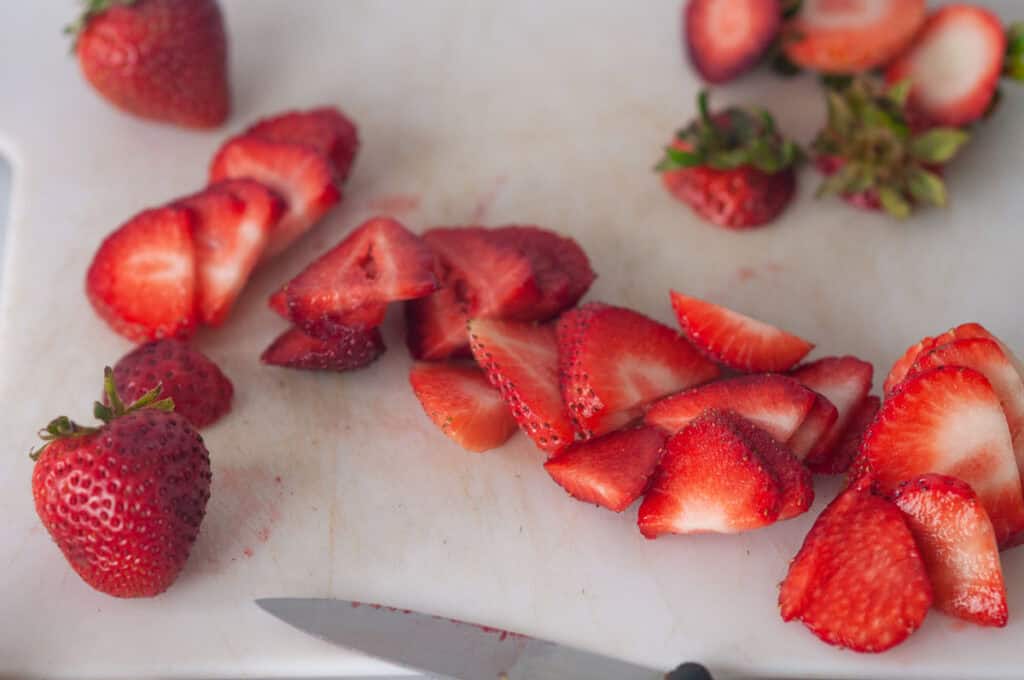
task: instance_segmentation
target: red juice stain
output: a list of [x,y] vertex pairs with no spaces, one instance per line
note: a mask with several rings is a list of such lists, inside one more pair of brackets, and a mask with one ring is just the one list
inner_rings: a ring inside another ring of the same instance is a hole
[[370,200],[367,207],[372,211],[394,215],[409,213],[418,209],[420,205],[420,197],[413,194],[390,194],[376,197]]
[[248,547],[243,550],[244,557],[251,558],[254,554],[253,549]]

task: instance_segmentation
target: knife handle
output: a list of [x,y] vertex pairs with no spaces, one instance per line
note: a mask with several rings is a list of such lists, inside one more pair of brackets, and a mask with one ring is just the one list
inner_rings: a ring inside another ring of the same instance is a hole
[[713,680],[712,676],[708,670],[701,664],[693,662],[687,662],[678,666],[677,668],[665,675],[665,680]]

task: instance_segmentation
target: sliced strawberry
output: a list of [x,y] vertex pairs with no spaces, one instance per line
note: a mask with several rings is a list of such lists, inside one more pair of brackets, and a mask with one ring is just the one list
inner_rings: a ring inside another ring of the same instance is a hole
[[[925,354],[938,346],[950,343],[960,339],[981,338],[991,339],[997,342],[999,341],[982,326],[976,323],[967,323],[956,327],[936,337],[925,337],[919,342],[909,347],[901,358],[897,360],[887,376],[883,386],[883,390],[886,396],[891,392],[906,378],[914,363],[920,355]],[[1000,343],[1003,350],[1012,361],[1012,354]]]
[[666,533],[734,533],[758,528],[776,522],[784,499],[779,480],[771,464],[764,459],[749,439],[740,417],[723,411],[710,410],[669,439],[648,491],[639,509],[638,526],[644,537],[652,539]]
[[1014,535],[1024,529],[1024,498],[1006,419],[997,395],[986,378],[975,370],[961,367],[942,366],[907,379],[883,404],[875,420],[866,432],[861,453],[865,469],[874,479],[882,493],[891,494],[900,483],[926,473],[939,473],[958,477],[972,486],[983,503],[992,521],[1000,545],[1007,545]]
[[726,417],[731,420],[733,430],[741,435],[753,451],[757,453],[773,472],[779,484],[780,502],[778,521],[786,520],[806,512],[813,502],[814,492],[810,471],[789,451],[768,432],[735,412],[726,412]]
[[466,328],[469,316],[467,311],[468,305],[464,300],[460,300],[457,287],[442,282],[442,288],[434,294],[419,299],[408,301],[405,306],[406,318],[406,342],[412,356],[416,359],[436,361],[454,357],[466,357],[471,356]]
[[273,142],[293,143],[306,145],[330,159],[341,182],[345,181],[349,174],[359,146],[358,132],[354,123],[335,107],[321,107],[305,111],[293,111],[260,120],[245,131],[246,136],[256,137]]
[[468,451],[481,452],[501,446],[515,433],[517,424],[508,406],[480,369],[472,365],[426,363],[418,362],[411,369],[409,378],[411,385],[425,412],[444,434]]
[[837,409],[837,418],[833,424],[814,445],[805,458],[805,462],[813,468],[826,469],[831,467],[830,459],[841,436],[854,413],[867,396],[872,386],[873,366],[852,356],[824,358],[799,367],[790,374],[802,384],[825,397]]
[[815,400],[815,394],[789,377],[775,374],[763,374],[737,377],[700,386],[672,395],[652,404],[645,414],[645,423],[661,428],[672,435],[710,408],[733,411],[765,430],[779,442],[787,442],[805,419]]
[[667,436],[656,428],[641,427],[617,431],[595,439],[575,443],[545,463],[545,468],[555,481],[572,496],[581,501],[598,505],[616,512],[622,512],[642,495],[662,453]]
[[550,326],[541,326],[530,323],[482,319],[473,319],[468,324],[470,344],[474,357],[510,407],[520,427],[539,448],[551,454],[556,453],[571,444],[574,439],[572,422],[562,400],[558,380],[558,355],[554,329]]
[[333,248],[312,263],[285,285],[289,318],[307,334],[326,339],[333,337],[339,327],[368,328],[379,326],[383,319],[387,303],[423,297],[437,290],[439,284],[434,274],[434,257],[422,240],[393,219],[378,217],[364,223]]
[[863,72],[885,64],[909,45],[925,19],[925,0],[873,0],[869,2],[842,0],[803,0],[798,13],[788,23],[784,31],[783,44],[787,58],[798,66],[827,73],[844,74]]
[[779,594],[780,614],[786,622],[798,617],[816,636],[828,643],[861,652],[881,652],[902,642],[921,625],[932,603],[932,590],[923,560],[900,510],[892,503],[866,489],[850,488],[840,494],[818,517],[792,562]]
[[562,315],[557,324],[559,366],[562,394],[576,425],[577,431],[586,437],[597,436],[609,432],[642,415],[642,407],[659,397],[715,378],[720,373],[716,366],[702,357],[677,331],[631,310],[598,303],[591,303]]
[[689,0],[684,11],[684,33],[691,62],[705,80],[712,83],[722,83],[733,79],[755,66],[774,40],[780,29],[782,12],[779,0]]
[[847,472],[854,460],[858,457],[866,430],[874,420],[881,405],[881,399],[873,395],[868,395],[853,412],[836,444],[833,452],[825,462],[811,467],[812,471],[821,474],[841,474]]
[[269,242],[263,256],[264,261],[282,252],[315,223],[342,197],[332,166],[326,157],[308,147],[296,144],[273,142],[254,137],[241,136],[231,139],[222,146],[213,159],[210,170],[210,182],[217,182],[225,179],[246,178],[260,182],[281,196],[287,203],[287,209],[271,233]]
[[354,370],[367,366],[379,357],[386,349],[378,328],[363,330],[351,329],[346,332],[341,332],[331,340],[323,340],[307,335],[297,328],[291,328],[276,339],[261,355],[261,361],[266,364],[298,369],[335,371],[340,372]]
[[828,399],[818,393],[810,410],[802,423],[786,443],[794,456],[803,462],[826,438],[838,419],[838,410]]
[[282,287],[273,293],[268,299],[268,307],[283,318],[287,320],[289,319],[289,314],[287,300],[287,291]]
[[1002,71],[1007,45],[1006,36],[999,17],[983,7],[965,4],[956,4],[938,9],[930,15],[909,49],[891,64],[886,71],[887,82],[895,83],[910,79],[909,106],[935,125],[962,126],[981,118],[988,109],[995,94]]
[[196,219],[194,212],[180,207],[168,206],[142,212],[131,219],[106,238],[97,251],[88,270],[86,281],[87,296],[98,315],[117,332],[135,342],[168,337],[187,338],[193,334],[197,320],[196,299],[196,256],[193,235]]
[[1006,593],[995,534],[988,516],[971,487],[961,480],[943,475],[927,474],[903,483],[894,493],[894,502],[903,512],[923,558],[934,592],[934,605],[949,614],[981,625],[1003,627],[1007,622]]

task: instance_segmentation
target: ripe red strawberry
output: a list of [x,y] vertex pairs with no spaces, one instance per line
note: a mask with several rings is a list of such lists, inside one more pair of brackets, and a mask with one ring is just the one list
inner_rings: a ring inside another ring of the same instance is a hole
[[706,93],[702,92],[698,100],[700,116],[685,128],[679,131],[657,168],[668,191],[704,219],[730,229],[744,229],[768,224],[781,214],[796,192],[796,178],[793,168],[800,157],[798,146],[780,136],[770,115],[764,110],[748,111],[732,108],[712,116],[708,111]]
[[327,340],[318,339],[308,335],[296,328],[292,328],[279,336],[261,355],[261,361],[266,364],[298,369],[344,372],[365,367],[377,359],[386,350],[378,327],[365,330],[348,329]]
[[793,455],[802,461],[826,438],[838,419],[838,410],[828,399],[818,393],[811,408],[804,420],[786,443]]
[[469,451],[482,452],[501,446],[516,432],[517,424],[508,406],[480,368],[470,365],[426,363],[416,362],[410,372],[410,383],[425,412],[444,434]]
[[929,16],[909,49],[889,65],[886,71],[886,79],[890,84],[910,80],[910,105],[923,117],[937,125],[962,126],[978,120],[986,113],[994,97],[1003,68],[1007,47],[1007,39],[999,17],[983,7],[966,4],[956,4],[938,9]]
[[672,395],[654,403],[645,414],[645,423],[661,428],[671,434],[680,430],[708,409],[731,410],[766,431],[779,442],[786,443],[805,420],[815,401],[815,394],[789,377],[775,374],[763,374],[737,377],[697,387]]
[[349,175],[359,147],[357,126],[336,107],[326,106],[305,111],[292,111],[260,120],[245,131],[246,136],[257,137],[273,142],[295,143],[308,146],[330,159],[340,182],[344,182]]
[[329,339],[345,328],[372,328],[382,324],[387,303],[423,297],[435,291],[439,285],[434,273],[434,256],[419,238],[394,219],[379,217],[365,222],[333,248],[312,263],[284,286],[289,318],[306,333],[318,338]]
[[459,299],[459,288],[450,284],[450,280],[442,280],[442,289],[426,297],[409,301],[405,305],[406,329],[406,342],[411,355],[417,359],[434,361],[457,357],[471,357],[466,327],[468,320],[467,304]]
[[779,594],[780,614],[786,622],[798,617],[816,636],[828,643],[861,652],[881,652],[902,642],[921,625],[932,603],[932,589],[922,558],[900,510],[891,502],[860,488],[850,488],[840,494],[819,516],[792,562]]
[[[925,338],[908,348],[902,357],[896,361],[886,378],[882,388],[886,396],[893,391],[906,377],[919,357],[938,347],[961,339],[982,338],[1000,342],[981,325],[976,323],[967,323],[953,328],[938,336]],[[1011,354],[1005,346],[1000,343],[1000,347],[1016,366]]]
[[139,399],[158,386],[162,386],[162,396],[173,400],[176,413],[185,418],[196,428],[202,428],[215,422],[230,411],[233,394],[233,385],[216,364],[200,352],[182,341],[170,339],[149,342],[138,347],[121,358],[113,368],[114,383],[122,399],[130,403]]
[[671,299],[679,324],[692,343],[715,360],[735,370],[747,372],[778,372],[790,369],[813,349],[814,345],[798,337],[760,321],[723,307],[672,291]]
[[70,30],[77,33],[75,51],[85,77],[102,96],[121,109],[139,116],[189,127],[204,128],[217,127],[227,119],[230,107],[228,80],[226,35],[220,10],[216,0],[89,0],[83,16]]
[[874,420],[881,405],[881,398],[869,394],[854,411],[835,446],[833,452],[827,461],[811,468],[815,472],[821,474],[841,474],[847,472],[854,460],[858,457],[866,430]]
[[785,25],[782,42],[787,58],[796,65],[809,69],[828,73],[845,74],[864,72],[885,64],[910,44],[925,18],[925,0],[876,0],[872,2],[837,2],[833,0],[803,0],[797,14]]
[[38,516],[74,570],[91,587],[115,597],[152,597],[166,590],[174,581],[184,565],[197,536],[210,493],[210,459],[202,439],[185,418],[172,412],[174,403],[161,397],[159,387],[127,406],[116,393],[112,371],[107,368],[104,387],[110,407],[97,404],[95,414],[103,423],[94,428],[79,425],[62,416],[52,421],[40,434],[47,443],[37,454],[32,477],[32,491]]
[[196,216],[190,210],[168,206],[142,212],[131,219],[106,238],[95,254],[87,274],[86,293],[97,314],[117,332],[135,342],[166,337],[187,338],[193,334],[197,320],[195,249],[193,234]]
[[1005,627],[1007,620],[1006,593],[995,534],[988,516],[971,487],[959,479],[942,475],[927,474],[905,482],[894,493],[894,502],[903,511],[908,526],[920,551],[933,588],[935,606],[949,614],[982,625]]
[[575,443],[545,463],[545,468],[555,481],[572,496],[581,501],[598,505],[616,512],[622,512],[642,495],[663,451],[666,435],[656,428],[641,427],[613,432],[598,438]]
[[559,389],[557,345],[553,328],[530,323],[482,319],[473,319],[468,322],[470,345],[475,359],[510,407],[520,427],[539,448],[551,454],[557,453],[573,442],[575,433]]
[[702,357],[677,331],[629,309],[597,303],[592,303],[565,313],[557,323],[559,370],[562,395],[578,432],[585,437],[598,436],[614,430],[642,415],[642,407],[667,394],[714,379],[720,373],[716,366]]
[[218,151],[211,163],[210,183],[228,179],[250,179],[261,183],[281,196],[287,202],[287,209],[272,231],[262,260],[266,261],[282,252],[307,231],[334,205],[341,199],[340,187],[329,159],[311,148],[303,145],[268,141],[262,138],[243,136],[228,140]]
[[813,470],[831,470],[831,460],[840,439],[855,412],[867,396],[872,386],[873,366],[852,356],[822,358],[794,369],[791,374],[797,381],[828,399],[838,412],[834,423],[817,441],[804,459]]
[[683,28],[688,54],[693,66],[706,81],[713,83],[728,82],[754,67],[772,44],[778,34],[781,25],[782,7],[778,0],[689,0],[684,9]]
[[269,308],[287,321],[289,318],[289,314],[287,302],[287,291],[282,287],[273,293],[268,299],[268,304]]
[[882,493],[891,494],[900,483],[925,473],[938,473],[957,477],[970,484],[978,495],[991,519],[1001,546],[1005,546],[1016,534],[1024,529],[1024,498],[1006,419],[998,398],[987,379],[972,369],[950,366],[942,366],[907,379],[883,404],[875,420],[866,432],[861,453],[866,471],[872,476]]

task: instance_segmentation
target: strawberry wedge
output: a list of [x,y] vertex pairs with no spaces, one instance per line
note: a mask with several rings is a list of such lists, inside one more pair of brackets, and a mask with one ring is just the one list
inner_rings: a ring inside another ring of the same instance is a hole
[[[923,355],[938,347],[961,339],[984,338],[999,342],[989,331],[979,324],[975,323],[965,323],[935,337],[926,337],[908,348],[903,355],[894,364],[886,378],[883,387],[884,394],[888,395],[904,380],[918,358]],[[1009,358],[1011,354],[1004,345],[1000,345]]]
[[291,111],[258,121],[244,132],[244,136],[260,138],[271,142],[300,144],[309,147],[330,159],[340,181],[344,182],[349,174],[359,147],[358,131],[354,123],[335,107],[321,107],[305,111]]
[[366,330],[350,329],[328,340],[317,339],[304,333],[299,329],[293,327],[278,337],[261,355],[261,361],[266,364],[296,369],[343,372],[354,370],[367,366],[377,359],[386,349],[378,328]]
[[683,29],[690,61],[705,81],[712,83],[728,82],[756,65],[777,36],[781,25],[782,10],[779,0],[691,0],[685,5]]
[[810,389],[825,397],[837,409],[837,417],[834,423],[819,437],[805,457],[805,462],[815,471],[826,471],[832,468],[831,458],[842,434],[856,411],[867,396],[872,384],[873,366],[852,356],[824,358],[799,367],[791,372],[792,377]]
[[838,418],[838,410],[828,399],[818,393],[810,410],[804,420],[786,443],[794,456],[803,461],[824,441],[834,426]]
[[822,474],[841,474],[848,471],[854,461],[858,456],[863,443],[864,436],[868,428],[874,420],[881,406],[881,399],[875,395],[870,395],[864,399],[851,416],[826,464],[815,467],[812,471]]

